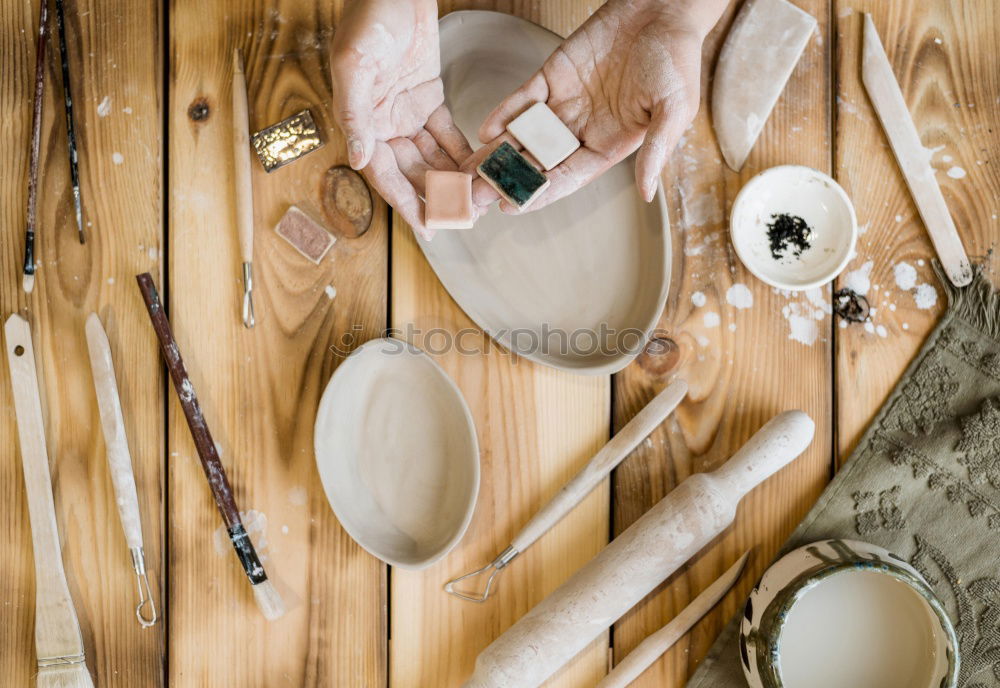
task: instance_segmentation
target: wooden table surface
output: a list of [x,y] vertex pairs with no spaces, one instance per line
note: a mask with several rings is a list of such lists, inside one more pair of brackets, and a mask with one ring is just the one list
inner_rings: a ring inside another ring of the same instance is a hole
[[[98,686],[459,686],[478,652],[687,475],[717,466],[775,412],[801,407],[818,423],[815,441],[805,455],[745,500],[733,527],[577,658],[551,686],[590,686],[645,635],[668,620],[750,546],[757,550],[736,589],[635,685],[682,686],[759,575],[851,449],[944,308],[945,293],[931,271],[931,246],[859,79],[862,12],[871,11],[969,254],[984,255],[1000,237],[1000,4],[992,0],[794,0],[820,22],[742,173],[724,167],[710,123],[709,76],[736,5],[730,7],[704,49],[703,107],[663,176],[671,212],[674,262],[661,354],[645,355],[614,377],[582,378],[518,360],[496,349],[484,356],[443,355],[437,358],[463,391],[476,419],[483,477],[476,512],[467,536],[447,558],[423,572],[391,570],[361,550],[341,529],[322,493],[312,454],[312,424],[319,397],[341,355],[389,327],[456,330],[473,325],[435,279],[405,224],[378,201],[372,228],[360,239],[341,239],[319,268],[298,257],[271,229],[289,203],[329,204],[326,170],[345,161],[343,138],[332,123],[327,50],[343,1],[69,0],[67,10],[88,244],[79,246],[73,224],[57,63],[49,51],[40,204],[40,273],[32,296],[19,289],[38,0],[16,0],[0,7],[0,314],[25,313],[32,325],[39,362],[63,556]],[[779,293],[756,280],[739,264],[728,240],[726,214],[737,191],[754,173],[780,163],[802,163],[833,174],[853,198],[863,233],[849,271],[869,275],[873,322],[844,327],[829,314],[830,287],[807,294]],[[220,523],[175,396],[168,385],[133,276],[148,269],[163,289],[174,329],[249,526],[291,611],[272,625],[262,620],[235,557],[214,539]],[[544,501],[651,397],[677,375],[690,382],[690,398],[605,483],[504,573],[496,598],[481,606],[461,602],[441,592],[442,581],[491,559]],[[238,316],[241,288],[230,178],[230,73],[233,47],[245,54],[252,127],[260,128],[309,106],[326,136],[325,148],[268,176],[254,166],[258,327],[245,332]],[[0,364],[0,673],[6,685],[28,685],[34,673],[32,552],[8,368]],[[164,620],[151,630],[141,630],[134,617],[134,579],[112,496],[84,337],[84,318],[94,310],[103,317],[114,352],[138,486],[151,574]],[[473,7],[516,13],[565,35],[578,26],[601,0],[443,0],[442,12]],[[922,298],[897,286],[894,271],[903,261],[916,268]],[[742,283],[754,296],[749,309],[730,305],[726,291]]]

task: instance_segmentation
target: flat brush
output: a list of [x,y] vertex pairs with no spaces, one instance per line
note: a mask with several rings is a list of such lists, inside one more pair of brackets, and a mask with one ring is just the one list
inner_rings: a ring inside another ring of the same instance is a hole
[[36,682],[37,688],[93,688],[93,683],[85,662],[84,646],[78,619],[66,581],[57,526],[50,470],[30,326],[22,316],[13,313],[5,323],[5,343],[12,387],[31,531],[35,572],[35,642],[38,672]]
[[85,237],[82,214],[78,159],[75,130],[74,110],[70,79],[68,53],[66,40],[64,4],[63,0],[54,0],[59,43],[67,134],[68,155],[76,222],[78,231],[78,237],[81,244],[85,243]]
[[176,391],[212,492],[238,557],[253,588],[255,599],[267,620],[274,620],[285,613],[284,603],[268,578],[242,522],[230,485],[180,353],[150,274],[144,272],[136,278],[168,370]]
[[40,7],[39,26],[36,53],[34,102],[29,165],[28,192],[25,248],[22,285],[25,292],[30,294],[33,289],[36,270],[35,247],[35,235],[37,211],[37,200],[44,85],[45,58],[47,49],[48,38],[47,15],[48,17],[47,0],[41,0]]

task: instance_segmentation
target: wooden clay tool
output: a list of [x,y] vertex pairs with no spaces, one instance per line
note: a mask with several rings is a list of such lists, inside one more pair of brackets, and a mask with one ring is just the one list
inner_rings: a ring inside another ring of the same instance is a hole
[[66,40],[64,4],[63,0],[54,0],[57,27],[59,35],[59,43],[67,134],[67,142],[72,191],[79,240],[82,245],[85,241],[85,234],[83,226],[77,149],[69,68],[69,60]]
[[36,685],[40,688],[93,688],[93,683],[85,662],[84,647],[78,620],[66,581],[57,526],[43,419],[29,322],[14,313],[5,323],[5,342],[13,392],[34,555],[36,600],[35,637],[38,671]]
[[474,674],[464,686],[468,688],[526,688],[539,686],[732,523],[737,506],[745,494],[797,457],[811,443],[815,425],[802,411],[789,411],[776,416],[759,430],[729,461],[712,473],[690,476],[609,544],[598,555],[489,645],[477,658]]
[[865,14],[862,71],[863,82],[935,248],[942,266],[949,280],[957,287],[966,286],[972,281],[973,273],[970,263],[930,163],[930,155],[922,144],[870,14]]
[[247,89],[242,59],[238,50],[233,51],[233,75],[232,92],[233,114],[233,142],[236,219],[241,253],[244,294],[242,308],[242,319],[245,328],[253,328],[255,323],[252,293],[253,285],[252,270],[253,248],[253,208]]
[[145,628],[156,624],[157,616],[145,564],[141,523],[137,493],[109,340],[100,320],[96,313],[91,313],[87,319],[85,328],[88,348],[102,428],[105,440],[109,468],[121,522],[137,579],[139,602],[135,610],[140,625]]
[[[492,562],[477,570],[455,578],[445,585],[445,591],[462,599],[475,602],[484,602],[489,596],[498,573],[555,525],[598,485],[647,436],[674,410],[687,394],[688,386],[683,380],[677,380],[663,390],[640,411],[544,506],[531,519],[514,538],[509,546],[500,553]],[[489,572],[483,593],[464,592],[454,587],[461,581],[485,574]]]
[[48,39],[47,14],[47,1],[42,0],[40,4],[39,26],[36,53],[34,101],[29,163],[28,194],[26,217],[26,231],[22,286],[26,293],[32,293],[36,271],[35,248],[35,240],[41,129],[42,123],[44,88],[45,58]]
[[624,688],[634,681],[685,634],[721,600],[741,576],[750,552],[745,552],[724,574],[701,593],[683,610],[668,623],[645,639],[603,678],[595,688]]
[[742,167],[817,25],[816,19],[786,0],[748,0],[740,10],[721,50],[713,79],[712,110],[713,125],[724,159],[732,169],[738,171]]
[[228,479],[191,382],[150,274],[144,273],[136,277],[166,365],[176,391],[217,506],[220,512],[237,555],[252,586],[256,602],[267,620],[275,620],[285,613],[284,603],[268,578],[242,522]]

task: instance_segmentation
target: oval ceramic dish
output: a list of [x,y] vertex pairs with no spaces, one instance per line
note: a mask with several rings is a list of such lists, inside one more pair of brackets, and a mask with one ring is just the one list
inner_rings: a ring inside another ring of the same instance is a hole
[[365,343],[338,366],[322,397],[315,422],[314,441],[317,467],[328,500],[343,528],[367,551],[389,564],[412,569],[424,568],[444,556],[459,541],[471,520],[479,487],[479,451],[473,420],[459,389],[429,356],[412,346],[394,339],[378,339]]
[[[661,190],[653,203],[645,204],[636,188],[631,158],[569,198],[538,211],[507,217],[495,207],[470,230],[439,231],[432,241],[417,241],[445,288],[472,319],[500,344],[524,357],[549,366],[584,374],[605,374],[619,371],[640,352],[665,305],[669,280],[670,246],[666,208]],[[449,14],[440,20],[441,58],[446,101],[458,125],[471,143],[478,141],[477,130],[491,109],[532,75],[562,40],[555,34],[525,20],[505,14],[481,11],[462,11]],[[623,345],[600,347],[592,333],[602,338],[602,330],[623,341]]]
[[825,688],[832,685],[860,688],[897,688],[956,688],[959,671],[958,643],[952,623],[934,593],[916,569],[901,558],[876,545],[848,540],[825,540],[790,551],[769,568],[750,594],[741,622],[739,642],[743,669],[750,688]]

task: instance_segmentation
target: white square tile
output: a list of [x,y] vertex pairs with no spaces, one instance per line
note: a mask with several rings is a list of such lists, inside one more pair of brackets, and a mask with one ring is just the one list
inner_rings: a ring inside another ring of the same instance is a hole
[[537,102],[507,125],[507,131],[523,145],[528,152],[538,160],[545,170],[550,170],[567,158],[580,147],[580,143],[571,131],[545,103]]

